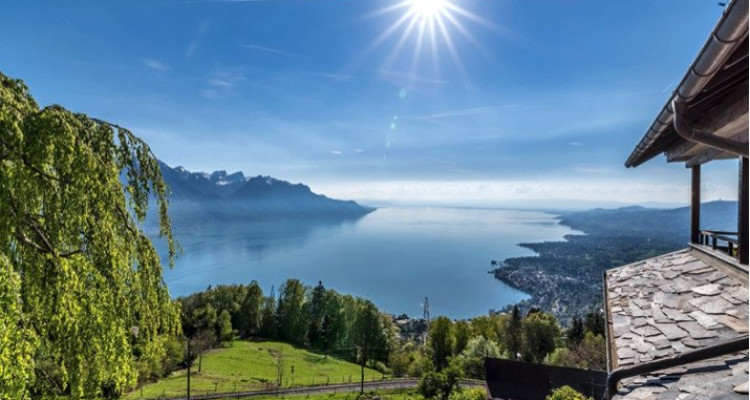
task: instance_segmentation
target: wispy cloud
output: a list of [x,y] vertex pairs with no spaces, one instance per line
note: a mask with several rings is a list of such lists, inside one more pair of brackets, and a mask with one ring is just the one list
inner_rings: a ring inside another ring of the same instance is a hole
[[610,167],[600,166],[586,166],[580,165],[582,166],[574,166],[571,170],[577,174],[609,174],[611,175],[615,173]]
[[241,44],[238,46],[244,49],[263,52],[282,56],[294,58],[310,58],[303,55],[293,53],[278,49],[260,45],[256,44]]
[[574,141],[573,141],[569,143],[570,146],[577,147],[581,147],[585,145],[582,142]]
[[338,150],[329,150],[330,153],[334,155],[342,155],[343,153],[342,151]]
[[431,120],[447,118],[453,118],[494,113],[520,106],[517,104],[511,104],[509,105],[479,107],[464,109],[452,110],[436,113],[418,116],[409,117],[409,119],[426,120]]
[[143,62],[144,65],[154,70],[159,71],[166,71],[170,70],[170,67],[160,61],[153,59],[144,59]]
[[186,58],[190,59],[195,53],[199,47],[202,43],[205,36],[210,29],[211,25],[211,21],[209,19],[205,19],[199,26],[195,34],[186,51]]
[[423,76],[412,73],[403,73],[384,68],[381,68],[379,72],[381,78],[385,80],[401,86],[410,86],[411,84],[420,83],[431,85],[444,85],[449,83],[449,81],[433,77]]
[[681,182],[667,185],[657,186],[650,182],[643,183],[632,180],[616,180],[568,178],[557,180],[530,180],[518,181],[496,180],[472,181],[372,181],[365,184],[358,182],[330,182],[317,184],[318,189],[335,197],[348,198],[371,203],[391,203],[433,205],[454,205],[496,207],[503,207],[588,208],[605,204],[639,204],[657,201],[676,204],[683,203],[689,191],[689,186]]
[[193,2],[204,3],[246,3],[267,2],[282,2],[291,1],[289,0],[198,0]]
[[210,99],[214,99],[220,97],[220,95],[228,93],[232,91],[238,83],[246,80],[243,69],[238,67],[216,67],[209,76],[206,81],[207,87],[201,90],[202,96]]
[[309,74],[315,76],[324,78],[335,81],[344,82],[350,82],[354,79],[351,75],[336,73],[314,72],[309,72]]

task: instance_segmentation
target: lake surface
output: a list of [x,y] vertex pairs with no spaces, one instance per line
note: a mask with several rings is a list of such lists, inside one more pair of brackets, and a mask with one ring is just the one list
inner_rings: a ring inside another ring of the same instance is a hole
[[267,222],[206,226],[200,232],[178,234],[178,239],[184,251],[178,258],[174,270],[165,270],[165,280],[173,296],[180,296],[204,289],[209,285],[259,282],[267,295],[272,285],[277,287],[288,277],[298,278],[308,285],[315,285],[320,279],[325,286],[340,292],[368,298],[384,311],[421,317],[424,298],[429,297],[431,316],[446,315],[452,318],[466,318],[487,314],[490,309],[498,309],[526,298],[526,294],[509,287],[489,274],[491,260],[502,260],[509,257],[535,254],[530,250],[519,247],[516,243],[555,240],[575,231],[560,225],[553,214],[529,211],[441,208],[381,208],[355,221],[339,222]]

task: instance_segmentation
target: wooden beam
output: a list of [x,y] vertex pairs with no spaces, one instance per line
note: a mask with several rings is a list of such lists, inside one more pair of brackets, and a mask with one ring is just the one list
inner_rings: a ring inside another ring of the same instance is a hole
[[692,167],[691,192],[691,207],[690,230],[690,242],[695,244],[699,243],[700,221],[700,200],[701,170],[701,165],[696,165]]
[[709,147],[706,147],[705,149],[691,158],[686,161],[686,167],[690,168],[691,166],[702,164],[710,161],[724,159],[735,159],[737,156],[731,153],[725,152],[721,150]]
[[748,211],[748,157],[740,157],[739,168],[739,183],[738,206],[738,259],[741,265],[742,264],[748,265],[748,220],[749,216]]

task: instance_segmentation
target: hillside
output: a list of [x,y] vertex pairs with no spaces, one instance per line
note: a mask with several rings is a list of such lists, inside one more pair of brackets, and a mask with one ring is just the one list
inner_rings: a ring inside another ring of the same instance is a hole
[[[358,382],[360,375],[359,365],[332,357],[328,357],[295,347],[287,343],[271,341],[233,341],[230,347],[212,350],[203,355],[201,372],[197,372],[198,360],[194,364],[191,379],[191,391],[193,395],[220,392],[247,391],[271,387],[277,378],[277,372],[271,352],[282,351],[284,368],[283,377],[283,386],[317,385],[331,383]],[[132,399],[185,396],[187,381],[186,370],[179,370],[168,377],[147,385],[126,395],[124,399]],[[365,372],[365,379],[369,381],[381,379],[383,374],[368,368]]]
[[[580,315],[592,308],[600,308],[602,301],[602,274],[605,270],[687,247],[689,232],[690,207],[670,209],[654,209],[639,207],[626,207],[615,209],[598,209],[561,215],[560,223],[585,233],[584,235],[566,235],[566,241],[519,244],[536,252],[537,256],[517,257],[504,260],[502,266],[492,271],[496,278],[533,296],[520,304],[523,311],[535,306],[555,314],[565,325],[573,315]],[[737,223],[737,201],[716,201],[702,204],[701,228],[708,229],[736,231]]]
[[[654,209],[635,206],[612,209],[597,209],[586,211],[566,214],[562,216],[560,223],[585,232],[589,234],[646,235],[650,237],[663,237],[667,240],[679,239],[686,242],[689,235],[690,207],[683,207],[671,209]],[[701,204],[701,228],[706,229],[735,231],[737,227],[737,201],[713,201]]]
[[268,176],[245,177],[242,172],[229,173],[225,171],[203,172],[191,172],[181,167],[172,168],[160,161],[160,167],[165,181],[171,190],[170,205],[170,214],[175,225],[179,229],[196,227],[206,223],[231,221],[293,219],[351,219],[360,217],[374,210],[373,208],[362,206],[353,201],[336,200],[314,192],[305,184],[294,184]]

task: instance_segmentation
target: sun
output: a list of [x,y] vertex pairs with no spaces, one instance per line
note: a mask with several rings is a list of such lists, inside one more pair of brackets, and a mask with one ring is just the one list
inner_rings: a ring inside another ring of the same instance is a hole
[[409,0],[410,12],[423,23],[429,22],[446,12],[448,4],[448,0]]
[[[470,24],[493,30],[497,28],[494,24],[459,5],[462,0],[394,0],[390,5],[373,12],[370,16],[377,16],[396,13],[395,20],[386,27],[364,50],[362,54],[368,53],[395,37],[393,47],[385,58],[380,71],[389,71],[400,60],[405,60],[410,63],[408,74],[412,76],[423,75],[424,69],[428,68],[439,75],[440,68],[437,64],[441,58],[438,53],[447,52],[462,80],[468,81],[462,62],[457,49],[456,33],[473,48],[486,55],[486,51],[469,30]],[[403,58],[404,47],[414,46],[410,57]],[[427,62],[422,61],[426,58]]]

